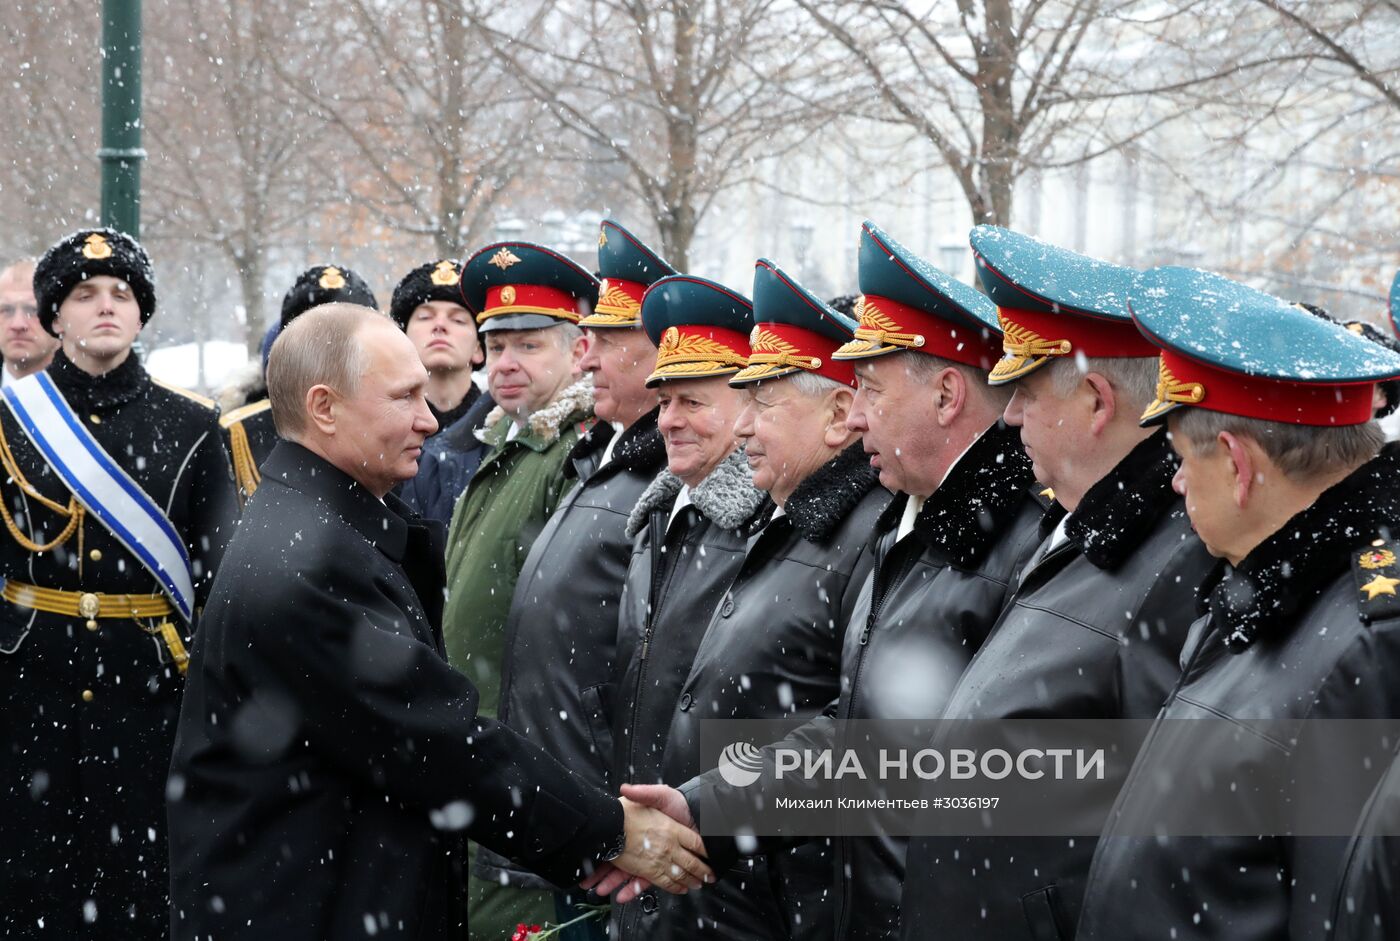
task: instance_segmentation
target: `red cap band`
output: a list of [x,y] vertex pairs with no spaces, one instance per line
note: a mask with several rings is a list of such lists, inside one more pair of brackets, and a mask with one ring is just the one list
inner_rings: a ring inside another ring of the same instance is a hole
[[1374,381],[1344,384],[1328,383],[1307,383],[1245,375],[1205,364],[1171,350],[1162,350],[1160,376],[1156,399],[1143,418],[1160,415],[1174,405],[1190,405],[1218,412],[1275,422],[1325,427],[1363,424],[1373,417]]

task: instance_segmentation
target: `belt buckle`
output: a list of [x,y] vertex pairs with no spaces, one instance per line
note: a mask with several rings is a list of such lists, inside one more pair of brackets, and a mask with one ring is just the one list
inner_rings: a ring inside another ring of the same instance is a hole
[[80,616],[90,620],[96,618],[100,609],[100,600],[98,595],[94,593],[86,592],[81,594],[78,603],[78,612]]

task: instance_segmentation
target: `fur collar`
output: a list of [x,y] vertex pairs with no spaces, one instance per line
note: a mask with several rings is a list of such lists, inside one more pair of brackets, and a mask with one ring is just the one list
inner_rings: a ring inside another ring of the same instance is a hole
[[1165,430],[1159,430],[1142,441],[1107,474],[1090,488],[1066,524],[1066,536],[1076,544],[1092,564],[1103,570],[1113,570],[1137,549],[1167,512],[1181,501],[1172,488],[1172,479],[1180,463],[1169,443]]
[[[1019,433],[999,420],[974,442],[933,494],[928,498],[915,522],[914,533],[944,564],[969,567],[977,564],[1019,513],[1034,483],[1031,465],[1019,441]],[[897,526],[908,497],[892,502],[882,517],[879,528],[884,531]]]
[[1253,550],[1237,568],[1222,566],[1218,581],[1210,591],[1208,603],[1213,622],[1223,635],[1225,645],[1233,654],[1245,651],[1263,631],[1287,631],[1295,614],[1313,601],[1338,575],[1350,568],[1353,556],[1379,538],[1389,540],[1400,535],[1400,493],[1395,483],[1400,477],[1400,445],[1388,445],[1379,456],[1321,494],[1317,500]]
[[[554,442],[576,414],[583,413],[591,414],[593,406],[592,375],[587,374],[564,389],[547,405],[529,416],[525,430],[526,435],[545,444]],[[500,406],[496,406],[488,415],[484,427],[476,432],[478,439],[488,444],[496,445],[503,441],[505,426],[500,423],[508,417]]]
[[[767,494],[753,487],[751,470],[741,447],[731,452],[690,494],[691,502],[703,516],[724,530],[736,531],[753,520],[758,511],[767,504]],[[652,512],[670,508],[684,483],[668,470],[663,469],[642,494],[629,517],[626,531],[629,538],[637,535],[647,524]]]
[[214,397],[222,413],[226,414],[242,406],[267,397],[267,391],[261,359],[255,359],[233,371],[226,384],[215,393]]
[[[622,432],[613,451],[612,462],[626,471],[633,473],[655,474],[665,461],[664,442],[658,428],[659,407],[639,419]],[[567,476],[577,476],[574,465],[591,457],[601,457],[613,435],[617,433],[608,422],[598,421],[575,445],[565,466]]]
[[859,439],[804,479],[794,490],[785,506],[785,513],[798,533],[811,543],[824,543],[850,513],[878,483],[878,473],[872,468]]

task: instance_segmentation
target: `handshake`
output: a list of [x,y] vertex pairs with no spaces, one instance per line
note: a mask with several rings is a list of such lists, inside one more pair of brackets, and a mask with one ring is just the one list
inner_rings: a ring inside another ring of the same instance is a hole
[[618,892],[614,900],[620,904],[629,902],[653,885],[678,895],[715,881],[715,875],[705,862],[706,851],[684,797],[677,789],[664,785],[623,785],[621,801],[624,812],[625,845],[622,853],[614,859],[598,866],[579,886],[605,896]]

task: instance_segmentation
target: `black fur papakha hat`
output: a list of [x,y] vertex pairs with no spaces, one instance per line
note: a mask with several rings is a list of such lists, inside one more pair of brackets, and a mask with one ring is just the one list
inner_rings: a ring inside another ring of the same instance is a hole
[[130,286],[138,304],[143,325],[149,320],[156,307],[154,275],[150,257],[140,243],[128,235],[109,228],[91,228],[77,231],[65,237],[47,250],[36,266],[33,283],[41,326],[55,337],[54,323],[59,307],[77,283],[97,276],[109,276],[121,279]]
[[389,314],[401,329],[405,329],[415,309],[428,301],[448,301],[466,307],[461,286],[461,265],[459,261],[446,259],[426,263],[414,269],[405,276],[394,289]]
[[352,269],[331,265],[316,265],[303,272],[284,297],[281,312],[281,324],[283,328],[299,315],[316,306],[338,302],[358,304],[379,310],[378,302],[368,284]]

